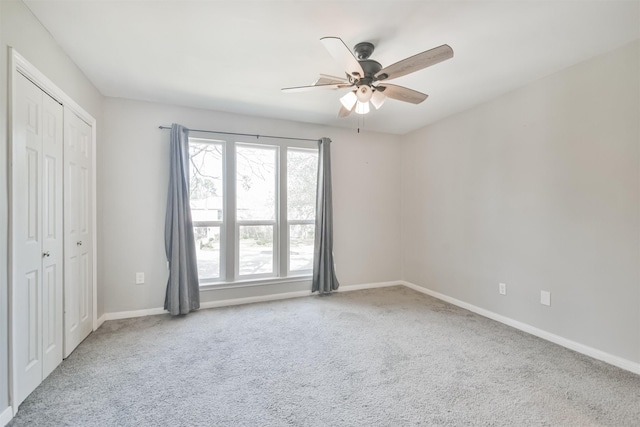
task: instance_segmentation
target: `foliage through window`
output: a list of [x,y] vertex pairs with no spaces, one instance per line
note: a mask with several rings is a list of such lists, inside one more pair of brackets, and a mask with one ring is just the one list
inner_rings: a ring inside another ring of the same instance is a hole
[[220,282],[234,282],[244,280],[306,275],[312,273],[318,150],[313,144],[298,143],[259,144],[239,141],[235,142],[191,137],[190,142],[190,196],[200,283],[204,285]]

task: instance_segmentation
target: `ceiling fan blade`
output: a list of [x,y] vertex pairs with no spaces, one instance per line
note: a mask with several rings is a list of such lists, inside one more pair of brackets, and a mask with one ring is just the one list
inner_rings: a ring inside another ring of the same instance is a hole
[[453,51],[451,47],[445,44],[441,46],[434,48],[407,58],[382,69],[374,75],[376,80],[385,80],[397,78],[433,65],[453,57]]
[[352,108],[350,109],[345,108],[343,105],[341,107],[338,113],[338,118],[344,118],[350,115],[350,114],[355,108],[356,104],[354,103]]
[[281,89],[282,92],[291,93],[303,92],[316,90],[321,89],[338,89],[351,87],[353,85],[346,83],[332,83],[330,84],[318,84],[307,86],[294,87],[284,88]]
[[359,78],[364,77],[365,74],[358,60],[340,38],[336,37],[322,37],[320,40],[333,58],[345,67],[345,71],[350,75]]
[[350,83],[346,79],[342,77],[338,77],[324,74],[320,74],[319,78],[318,79],[314,84],[315,85],[328,84],[346,84]]
[[415,104],[418,104],[424,101],[429,95],[404,87],[390,84],[384,84],[380,84],[376,86],[376,90],[382,91],[383,94],[390,98],[398,100]]

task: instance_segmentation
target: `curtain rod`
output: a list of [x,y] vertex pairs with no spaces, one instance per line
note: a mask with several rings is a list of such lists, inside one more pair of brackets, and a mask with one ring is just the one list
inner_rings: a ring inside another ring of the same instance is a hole
[[[286,140],[290,140],[309,141],[318,142],[318,139],[298,138],[291,137],[275,136],[254,134],[250,134],[230,132],[217,131],[209,130],[191,129],[187,128],[189,131],[196,132],[211,133],[227,135],[247,136],[251,137],[255,137],[256,139],[263,138],[281,139]],[[164,126],[160,125],[158,129],[171,129],[171,127]]]

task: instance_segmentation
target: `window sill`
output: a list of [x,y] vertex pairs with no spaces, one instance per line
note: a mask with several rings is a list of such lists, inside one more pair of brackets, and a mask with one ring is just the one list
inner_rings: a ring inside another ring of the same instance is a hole
[[302,275],[300,276],[294,276],[258,279],[243,280],[232,282],[212,282],[204,284],[200,286],[200,292],[247,287],[254,287],[279,284],[301,282],[307,282],[311,281],[312,277],[311,275]]

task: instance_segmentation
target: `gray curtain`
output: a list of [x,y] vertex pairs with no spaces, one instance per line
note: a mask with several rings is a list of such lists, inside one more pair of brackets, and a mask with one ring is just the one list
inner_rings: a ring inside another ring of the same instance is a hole
[[319,142],[319,158],[317,188],[316,223],[315,230],[314,255],[312,282],[312,292],[329,293],[338,289],[339,283],[335,273],[333,255],[333,217],[330,146],[331,140],[323,137]]
[[174,123],[171,128],[170,151],[170,175],[165,224],[165,244],[166,254],[169,265],[169,273],[164,308],[174,315],[186,314],[200,307],[199,285],[194,235],[190,208],[189,191],[189,152],[188,129]]

